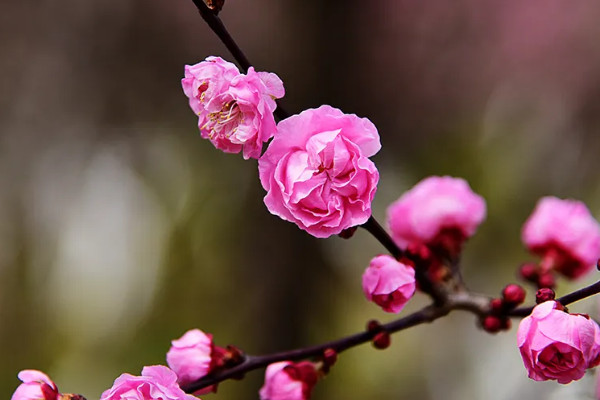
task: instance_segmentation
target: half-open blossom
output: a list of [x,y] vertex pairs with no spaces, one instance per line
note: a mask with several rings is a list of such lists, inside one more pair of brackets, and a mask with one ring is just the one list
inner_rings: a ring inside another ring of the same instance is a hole
[[468,184],[464,179],[445,176],[432,176],[422,180],[389,206],[387,213],[388,223],[394,239],[399,246],[404,249],[411,245],[426,245],[434,247],[440,246],[453,254],[458,250],[466,238],[472,236],[486,215],[486,205],[484,199],[472,191]]
[[368,267],[365,271],[362,277],[362,284],[364,293],[367,299],[382,307],[383,311],[396,313],[400,312],[413,295],[416,289],[414,268],[407,266],[388,255],[380,255],[372,259]]
[[171,370],[176,373],[179,383],[184,385],[203,377],[209,373],[211,366],[211,354],[213,347],[212,335],[203,332],[197,329],[194,329],[187,332],[180,338],[172,341],[172,345],[166,356],[167,363]]
[[317,381],[318,377],[317,373],[313,364],[309,362],[303,362],[295,363],[288,361],[284,361],[271,364],[267,367],[265,375],[265,382],[259,393],[261,400],[306,400],[310,398],[311,392]]
[[210,140],[215,147],[229,153],[238,153],[243,150],[244,159],[260,157],[263,143],[269,140],[277,130],[273,115],[276,105],[275,99],[284,96],[283,82],[273,73],[257,72],[251,66],[246,74],[241,74],[235,65],[217,57],[209,57],[204,61],[185,68],[185,76],[182,80],[182,86],[192,109],[198,116],[198,124],[202,137]]
[[339,233],[343,230],[366,222],[371,214],[371,204],[376,191],[379,175],[374,163],[367,158],[376,153],[381,147],[378,133],[374,125],[367,118],[360,118],[353,114],[345,114],[338,109],[324,105],[316,109],[310,109],[281,121],[278,126],[278,132],[264,154],[259,160],[259,169],[261,184],[267,192],[264,201],[270,212],[288,221],[296,223],[299,227],[314,236],[322,238]]
[[572,278],[580,277],[591,270],[600,256],[600,226],[583,203],[575,200],[564,200],[553,197],[545,197],[539,200],[532,214],[524,224],[522,232],[522,240],[531,252],[541,255],[543,259],[541,265],[544,270],[555,269],[567,277]]
[[549,380],[556,380],[560,383],[565,384],[583,377],[587,369],[596,366],[600,360],[600,329],[596,323],[587,316],[568,313],[557,308],[557,302],[552,300],[538,305],[534,309],[531,315],[523,319],[519,326],[517,335],[519,349],[525,366],[531,379],[538,381]]
[[10,400],[59,400],[60,394],[55,383],[45,374],[43,372],[35,370],[23,370],[18,374],[18,378],[23,382],[16,390]]
[[143,368],[141,376],[135,376],[125,373],[118,377],[115,381],[113,387],[105,391],[101,396],[100,400],[121,400],[125,399],[130,400],[198,400],[195,396],[187,394],[181,389],[177,383],[177,377],[175,373],[165,366],[148,366]]

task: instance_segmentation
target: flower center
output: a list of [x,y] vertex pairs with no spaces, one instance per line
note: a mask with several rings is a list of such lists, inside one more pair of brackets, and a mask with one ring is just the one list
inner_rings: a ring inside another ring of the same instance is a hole
[[231,100],[223,105],[220,111],[215,112],[208,114],[208,121],[200,128],[203,130],[208,131],[208,136],[211,140],[216,137],[223,137],[228,138],[237,131],[239,124],[243,123],[244,119],[244,116],[235,100]]

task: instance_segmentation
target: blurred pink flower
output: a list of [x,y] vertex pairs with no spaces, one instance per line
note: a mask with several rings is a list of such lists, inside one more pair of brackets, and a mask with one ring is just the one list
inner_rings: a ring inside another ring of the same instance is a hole
[[535,307],[531,315],[523,319],[519,326],[517,335],[520,352],[530,378],[537,381],[550,380],[556,380],[560,383],[565,384],[583,377],[586,369],[596,366],[599,362],[600,348],[600,329],[596,323],[587,316],[572,314],[559,310],[555,301],[547,301]]
[[452,251],[455,247],[459,247],[465,239],[473,235],[481,222],[486,218],[486,205],[484,199],[472,191],[467,182],[460,178],[431,176],[424,179],[390,205],[387,211],[388,223],[394,239],[398,245],[405,250],[410,244],[421,245],[431,245],[440,244],[447,250]]
[[277,134],[259,161],[259,172],[262,185],[267,192],[264,201],[269,211],[285,220],[296,223],[300,228],[317,237],[324,238],[365,222],[371,216],[371,203],[376,192],[379,174],[373,162],[367,158],[375,154],[381,147],[377,130],[369,120],[352,114],[345,114],[333,107],[324,105],[316,109],[309,109],[280,122]]
[[261,400],[306,400],[310,398],[311,392],[317,381],[317,374],[314,365],[309,362],[303,362],[295,363],[286,361],[271,364],[267,367],[265,375],[265,382],[259,393]]
[[[167,353],[166,358],[168,366],[177,375],[179,384],[184,385],[203,377],[210,372],[212,359],[211,355],[213,347],[212,335],[203,332],[197,329],[193,329],[186,332],[181,338],[172,341],[172,345]],[[202,390],[203,394],[211,391],[210,390]]]
[[58,400],[60,395],[54,382],[45,374],[40,371],[34,370],[23,370],[18,374],[18,378],[23,382],[16,390],[10,400]]
[[210,140],[216,148],[228,153],[238,153],[242,150],[244,159],[260,157],[263,143],[270,139],[277,130],[273,115],[277,105],[274,99],[284,97],[283,82],[274,73],[256,72],[251,66],[246,75],[240,73],[236,66],[218,57],[209,57],[204,61],[191,66],[186,65],[182,86],[192,109],[199,117],[198,124],[202,137]]
[[416,289],[414,269],[399,262],[389,255],[379,255],[371,260],[370,264],[362,276],[362,282],[363,290],[367,299],[382,307],[383,311],[397,313],[401,311],[413,295]]
[[177,383],[177,377],[175,373],[165,366],[148,366],[143,368],[142,372],[142,376],[135,376],[128,374],[123,374],[116,379],[113,386],[102,394],[100,400],[119,400],[123,399],[132,400],[197,400],[197,397],[184,393]]
[[545,197],[539,200],[532,214],[524,224],[522,232],[522,239],[529,250],[543,257],[542,268],[547,270],[553,268],[569,278],[577,278],[590,271],[600,257],[600,226],[583,203],[575,200],[562,200],[555,197]]

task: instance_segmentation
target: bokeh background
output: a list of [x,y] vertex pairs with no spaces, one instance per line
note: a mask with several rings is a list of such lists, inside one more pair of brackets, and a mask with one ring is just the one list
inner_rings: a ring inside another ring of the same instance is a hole
[[[170,341],[194,326],[213,333],[218,344],[234,343],[254,355],[322,342],[361,330],[368,319],[394,319],[363,299],[359,278],[371,257],[385,250],[362,230],[350,242],[335,238],[319,241],[267,212],[254,161],[219,152],[197,134],[196,119],[180,89],[183,66],[216,54],[232,59],[198,15],[191,1],[127,0],[79,1],[23,0],[0,4],[0,397],[8,399],[18,384],[17,371],[31,367],[49,372],[63,392],[76,392],[96,400],[121,372],[139,373],[143,365],[162,364]],[[600,217],[600,5],[597,1],[515,0],[484,2],[477,0],[386,0],[372,1],[228,0],[221,17],[258,70],[275,71],[286,84],[285,108],[294,112],[326,103],[371,119],[379,129],[383,147],[374,159],[382,174],[373,214],[383,222],[387,205],[422,178],[432,174],[462,176],[487,200],[489,216],[464,253],[464,273],[471,289],[495,295],[513,278],[520,262],[531,259],[520,244],[520,227],[539,197],[548,194],[585,200],[595,217]],[[594,374],[568,386],[528,381],[515,344],[515,329],[492,337],[478,330],[472,315],[456,313],[442,320],[395,335],[390,349],[376,352],[369,344],[344,353],[330,375],[315,388],[314,399],[533,399],[594,398]],[[241,381],[226,382],[205,399],[256,399],[264,375],[256,370]],[[575,310],[596,313],[594,299],[573,306]],[[598,278],[593,276],[579,283],[559,285],[562,293]],[[427,303],[419,294],[405,313]]]

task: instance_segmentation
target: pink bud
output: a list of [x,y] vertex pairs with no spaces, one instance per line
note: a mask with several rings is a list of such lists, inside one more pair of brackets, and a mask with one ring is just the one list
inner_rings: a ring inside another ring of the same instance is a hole
[[317,381],[318,377],[317,373],[313,364],[309,362],[303,362],[295,363],[288,361],[284,361],[269,365],[266,370],[265,377],[265,382],[259,393],[261,400],[306,400],[310,398],[311,392]]
[[463,179],[446,176],[442,177],[434,176],[424,179],[403,195],[388,208],[388,223],[395,241],[401,248],[405,249],[412,244],[419,244],[443,246],[448,253],[455,253],[461,246],[463,241],[474,234],[477,228],[486,216],[486,207],[484,199],[472,191],[467,182]]
[[542,256],[542,269],[555,269],[568,278],[579,278],[591,270],[600,256],[600,226],[583,203],[575,200],[562,200],[555,197],[545,197],[539,200],[532,214],[524,224],[522,232],[522,239],[529,250]]
[[519,349],[526,369],[530,378],[537,381],[550,380],[556,380],[560,383],[565,384],[583,377],[587,369],[596,366],[600,352],[600,329],[594,321],[579,315],[575,315],[559,310],[558,305],[555,301],[548,301],[538,305],[533,309],[532,314],[521,321],[517,333]]
[[176,373],[179,383],[184,385],[203,377],[209,373],[211,366],[213,345],[212,336],[197,329],[188,331],[180,338],[172,341],[172,345],[166,356],[167,363],[172,371]]
[[54,382],[45,374],[40,371],[34,370],[23,370],[18,374],[18,378],[23,382],[16,390],[10,400],[58,400],[60,395]]
[[388,255],[379,255],[371,260],[371,263],[364,273],[362,279],[363,290],[368,300],[372,301],[381,306],[384,311],[396,313],[400,312],[414,293],[416,289],[415,282],[415,270],[397,261],[392,257]]

